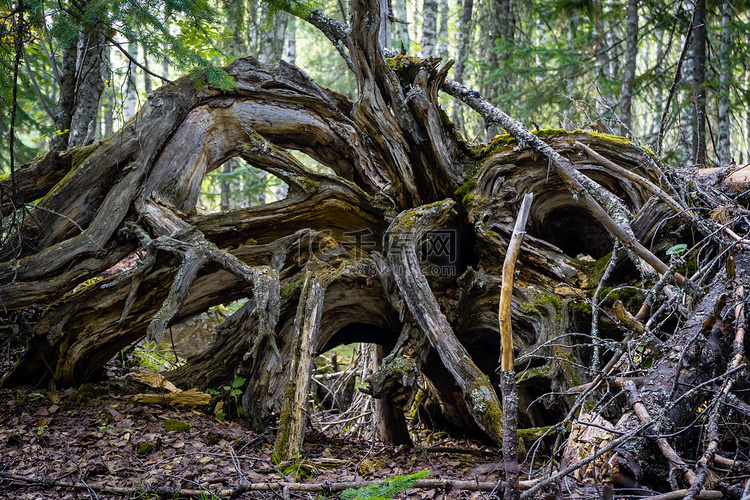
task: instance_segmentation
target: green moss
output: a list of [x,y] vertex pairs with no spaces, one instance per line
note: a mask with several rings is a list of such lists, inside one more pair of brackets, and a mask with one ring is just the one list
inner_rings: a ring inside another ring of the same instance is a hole
[[592,309],[591,305],[587,302],[583,301],[577,301],[569,303],[574,314],[578,314],[579,316],[590,317],[592,313]]
[[100,276],[97,276],[86,280],[78,285],[72,290],[66,293],[61,297],[64,299],[69,297],[92,286],[97,283],[103,280],[104,278]]
[[280,298],[285,299],[291,296],[297,289],[301,288],[304,283],[304,278],[280,288]]
[[421,215],[433,208],[443,203],[443,201],[437,201],[430,204],[424,205],[417,208],[405,211],[400,217],[397,227],[398,231],[406,232],[410,231]]
[[218,444],[220,440],[220,436],[217,434],[213,432],[209,432],[204,437],[203,435],[202,440],[205,444],[210,446]]
[[463,183],[455,192],[455,199],[461,202],[465,207],[472,201],[473,197],[470,193],[472,189],[476,186],[477,182],[477,178],[470,178]]
[[475,153],[478,161],[472,172],[473,175],[483,159],[497,152],[506,150],[516,143],[515,138],[508,134],[496,135],[491,142],[482,147]]
[[551,368],[549,364],[545,364],[538,367],[530,368],[519,373],[516,376],[517,381],[521,382],[525,380],[536,378],[547,378],[551,371]]
[[188,432],[191,428],[191,426],[176,419],[169,419],[163,423],[163,428],[167,431]]
[[535,135],[540,138],[552,137],[561,136],[567,136],[576,132],[563,129],[547,128],[549,129],[536,130],[532,132]]
[[578,375],[576,367],[578,362],[574,355],[565,347],[557,345],[553,347],[553,354],[557,361],[558,366],[560,370],[564,375],[564,379],[568,381],[572,387],[578,386],[582,383]]
[[520,311],[525,315],[534,315],[538,316],[541,314],[538,308],[535,306],[531,304],[527,303],[519,303],[518,306]]
[[552,435],[556,434],[555,426],[545,426],[541,427],[538,427],[522,429],[517,430],[518,437],[523,440],[530,441],[534,441],[546,435]]
[[557,296],[553,294],[541,293],[540,298],[534,301],[534,305],[538,307],[542,307],[548,304],[552,305],[556,311],[560,312],[562,307],[562,302]]
[[91,383],[85,383],[76,392],[66,399],[61,408],[65,411],[71,410],[79,407],[90,400],[94,399],[107,392]]
[[153,444],[150,442],[144,442],[139,445],[138,446],[136,451],[138,455],[146,455],[150,453],[153,449]]
[[83,146],[77,147],[73,150],[72,155],[72,159],[71,161],[74,168],[80,165],[86,161],[102,144],[102,142],[95,142],[87,146]]
[[622,287],[618,288],[603,288],[600,297],[606,297],[603,303],[611,306],[616,300],[620,300],[627,309],[638,303],[639,308],[640,304],[645,297],[643,291],[634,287]]
[[[271,458],[273,463],[277,464],[286,459],[286,451],[290,436],[290,422],[292,413],[292,409],[287,404],[283,404],[281,413],[279,417],[278,426],[278,431],[274,447],[274,451]],[[293,401],[295,388],[293,383],[286,383],[283,392],[281,400],[285,403]]]
[[386,62],[390,68],[397,72],[403,70],[407,68],[415,65],[419,65],[421,60],[417,57],[399,53],[395,57],[386,58]]
[[607,141],[616,143],[621,144],[626,144],[631,145],[633,144],[632,140],[624,137],[607,134],[595,132],[587,132],[588,135],[595,138],[599,138]]

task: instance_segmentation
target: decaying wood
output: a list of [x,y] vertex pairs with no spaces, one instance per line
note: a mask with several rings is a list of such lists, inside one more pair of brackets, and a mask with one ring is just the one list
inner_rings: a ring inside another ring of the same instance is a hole
[[[424,387],[422,408],[448,429],[480,432],[500,444],[503,414],[496,385],[516,386],[518,396],[503,399],[517,408],[518,427],[548,429],[533,447],[553,454],[562,448],[565,426],[574,423],[582,407],[618,387],[628,388],[634,399],[613,430],[618,436],[589,456],[544,473],[545,479],[521,496],[527,498],[609,452],[610,477],[682,489],[684,477],[666,477],[657,466],[681,471],[697,496],[713,456],[737,452],[723,443],[724,408],[748,418],[750,405],[738,388],[744,339],[743,298],[748,269],[745,208],[706,176],[692,178],[694,198],[672,188],[680,173],[661,169],[658,159],[633,142],[593,132],[542,130],[533,133],[470,90],[446,79],[452,63],[383,52],[378,40],[381,6],[376,0],[353,0],[349,25],[314,11],[306,20],[321,29],[344,57],[357,83],[357,99],[320,87],[301,70],[285,62],[267,66],[248,56],[225,68],[238,87],[229,93],[210,86],[197,90],[188,76],[154,91],[138,115],[115,134],[89,146],[49,154],[15,172],[16,199],[0,208],[19,244],[0,250],[0,321],[28,334],[28,347],[19,363],[2,378],[2,385],[76,385],[91,379],[121,349],[214,307],[242,299],[247,301],[218,327],[216,342],[165,376],[178,387],[205,389],[246,378],[242,407],[251,427],[262,429],[269,414],[288,404],[289,415],[302,416],[310,359],[295,361],[348,342],[378,343],[383,362],[364,388],[383,401],[381,414],[396,418],[417,386]],[[285,200],[221,213],[203,213],[196,208],[204,177],[233,157],[282,179],[290,189]],[[439,106],[439,91],[455,96],[510,133],[478,147],[464,141]],[[525,195],[535,193],[523,241],[512,238]],[[687,240],[699,243],[667,265],[667,249]],[[16,316],[31,306],[43,310],[31,326],[14,324]],[[283,452],[290,457],[300,445],[302,417],[288,427],[297,436]],[[696,418],[707,419],[705,446],[682,446],[698,440]],[[302,164],[294,153],[301,152],[333,173],[321,173]],[[120,265],[135,254],[137,263],[122,272]],[[615,241],[632,262],[615,257]],[[601,411],[619,415],[618,400]],[[516,271],[504,265],[517,252]],[[690,282],[683,268],[697,266]],[[734,298],[727,296],[727,281],[735,286]],[[723,339],[736,339],[732,354]],[[409,438],[403,419],[400,440]]]
[[505,500],[513,500],[519,497],[517,485],[519,475],[517,422],[518,404],[518,396],[513,363],[513,338],[511,316],[511,300],[515,276],[515,265],[524,235],[527,221],[533,198],[533,192],[524,196],[508,247],[502,270],[502,285],[498,312],[501,338],[500,385],[503,402],[503,442],[502,440],[504,469],[506,473],[506,485],[504,496]]
[[450,215],[454,202],[450,199],[404,212],[397,217],[388,229],[386,251],[390,265],[395,270],[394,279],[413,317],[438,354],[444,366],[453,376],[460,387],[468,410],[482,430],[488,434],[499,445],[502,441],[502,411],[498,397],[486,374],[481,371],[472,360],[470,355],[456,337],[421,270],[416,251],[416,244],[426,232],[441,225]]
[[320,279],[310,273],[308,274],[302,287],[294,325],[295,335],[292,360],[289,369],[289,374],[285,387],[274,452],[274,459],[278,461],[297,457],[303,444],[307,414],[307,404],[309,397],[314,353],[320,326],[324,292]]
[[[147,492],[165,496],[172,496],[177,495],[199,497],[208,493],[221,497],[232,498],[244,492],[251,491],[280,491],[286,488],[291,491],[306,492],[317,492],[340,491],[348,489],[359,488],[374,484],[383,484],[383,482],[373,481],[330,482],[320,483],[299,483],[283,481],[276,482],[260,482],[219,490],[197,490],[168,487],[153,487]],[[0,470],[0,477],[4,477],[12,480],[51,486],[80,489],[87,489],[125,495],[144,492],[143,487],[119,487],[90,483],[59,481],[50,478],[38,476],[29,476]],[[413,488],[476,491],[495,491],[502,487],[502,483],[494,482],[463,481],[444,479],[418,479],[414,481]],[[534,485],[537,481],[521,481],[520,486],[525,489]]]

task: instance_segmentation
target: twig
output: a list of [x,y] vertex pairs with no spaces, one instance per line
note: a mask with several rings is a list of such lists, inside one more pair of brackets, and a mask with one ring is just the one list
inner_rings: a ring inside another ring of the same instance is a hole
[[[700,492],[707,476],[708,468],[714,460],[720,439],[718,423],[719,412],[733,385],[734,377],[727,376],[721,389],[712,402],[713,406],[706,428],[707,435],[710,440],[703,454],[697,463],[695,477],[685,497],[689,500],[695,499]],[[733,355],[729,369],[736,369],[741,365],[744,355],[745,322],[744,289],[742,285],[738,285],[734,292],[736,302],[735,311],[735,337],[733,343]]]
[[[657,440],[658,445],[663,454],[670,462],[671,466],[683,472],[692,484],[695,480],[695,473],[689,469],[687,465],[665,438],[660,436]],[[653,421],[646,406],[640,400],[640,394],[632,381],[627,381],[624,386],[625,390],[629,393],[632,406],[639,420],[643,423],[649,423]]]
[[142,64],[138,62],[136,58],[131,55],[125,48],[121,46],[118,42],[108,35],[105,35],[105,39],[113,44],[134,64],[144,71],[144,72],[169,84],[175,85],[175,82],[165,77],[153,72],[148,68]]
[[669,91],[666,103],[663,110],[659,125],[657,140],[656,154],[661,156],[662,150],[662,144],[667,116],[670,108],[671,102],[674,96],[677,86],[681,79],[681,68],[687,54],[690,44],[690,40],[694,27],[695,9],[691,18],[690,25],[677,65],[674,79]]

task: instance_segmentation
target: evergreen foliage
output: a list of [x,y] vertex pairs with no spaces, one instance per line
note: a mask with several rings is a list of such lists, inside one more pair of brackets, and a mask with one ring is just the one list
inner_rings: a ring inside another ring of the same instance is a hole
[[410,475],[401,475],[393,478],[382,483],[375,483],[356,489],[349,489],[345,490],[340,494],[340,498],[344,500],[383,500],[393,498],[398,494],[411,488],[416,480],[425,478],[430,475],[430,471],[424,470]]

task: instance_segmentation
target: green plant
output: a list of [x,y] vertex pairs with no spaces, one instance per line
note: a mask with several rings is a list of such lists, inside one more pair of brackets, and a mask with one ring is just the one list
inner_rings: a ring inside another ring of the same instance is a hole
[[406,476],[397,476],[380,483],[370,484],[361,488],[344,490],[339,497],[344,500],[374,500],[389,499],[402,492],[411,488],[414,484],[416,480],[425,478],[430,475],[430,471],[425,470]]
[[174,368],[174,359],[172,354],[160,348],[159,344],[154,341],[144,340],[133,349],[133,354],[136,359],[139,366],[149,371],[156,372],[167,370]]
[[687,244],[678,244],[671,247],[666,251],[666,255],[668,256],[673,254],[678,255],[686,251],[687,247]]
[[165,430],[170,431],[187,432],[192,428],[189,424],[181,422],[176,419],[169,419],[162,424]]
[[[227,391],[229,398],[233,399],[235,409],[237,416],[242,415],[242,408],[240,398],[243,393],[243,389],[242,389],[246,382],[246,378],[238,377],[233,380],[231,384],[223,386],[223,390]],[[214,413],[219,420],[224,420],[227,416],[227,406],[224,401],[219,401],[214,409]]]

